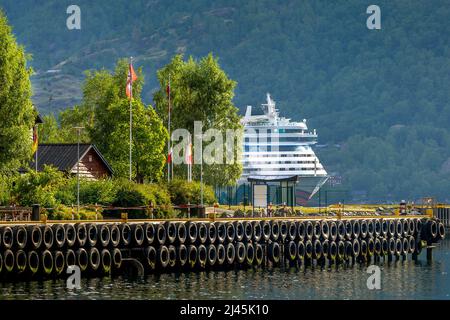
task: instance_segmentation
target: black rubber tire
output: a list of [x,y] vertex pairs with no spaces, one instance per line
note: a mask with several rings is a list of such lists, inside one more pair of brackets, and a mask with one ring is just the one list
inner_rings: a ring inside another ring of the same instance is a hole
[[116,269],[120,269],[122,264],[122,253],[119,248],[115,248],[111,250],[111,254],[114,268]]
[[86,271],[89,265],[89,256],[87,252],[84,248],[79,248],[76,253],[77,260],[77,264],[80,268],[80,269],[81,272]]
[[186,242],[187,238],[187,229],[185,223],[178,223],[176,224],[177,234],[177,239],[176,239],[179,244],[183,244]]
[[198,246],[198,263],[201,268],[203,268],[206,266],[207,258],[207,251],[206,247],[202,244]]
[[146,245],[151,245],[154,243],[156,236],[156,231],[155,224],[153,223],[145,223],[144,228],[145,237],[146,241],[145,240]]
[[196,223],[192,222],[188,222],[186,223],[187,235],[187,243],[193,244],[197,242],[198,234],[198,227]]
[[269,259],[272,263],[277,264],[280,262],[281,256],[281,250],[280,245],[276,242],[271,242],[268,247],[268,255]]
[[233,223],[229,222],[227,222],[226,225],[226,239],[228,243],[230,243],[234,241],[236,236],[235,227]]
[[192,268],[197,264],[198,256],[198,251],[196,246],[194,245],[189,245],[188,248],[188,263],[191,268]]
[[224,263],[226,259],[226,250],[224,245],[222,244],[218,244],[217,247],[217,263],[219,266],[224,264]]
[[72,247],[76,244],[77,240],[76,230],[75,229],[74,225],[70,224],[66,224],[64,225],[66,237],[66,243],[67,247],[71,248]]
[[150,270],[155,270],[157,265],[157,261],[158,255],[156,250],[155,247],[151,246],[149,246],[145,248],[144,252],[146,263],[146,267]]
[[236,232],[236,237],[235,235],[236,241],[242,241],[244,239],[244,235],[245,231],[243,223],[240,221],[235,221],[234,224]]
[[132,239],[131,243],[135,246],[140,247],[143,245],[145,239],[145,235],[143,225],[138,223],[135,223],[131,225],[132,233]]
[[111,234],[110,229],[107,224],[101,224],[99,230],[99,242],[102,248],[103,246],[104,248],[109,246],[111,238]]
[[280,236],[280,226],[278,222],[279,221],[273,220],[271,222],[271,240],[273,241],[277,241]]
[[207,243],[212,244],[214,244],[217,238],[217,232],[216,225],[213,223],[208,223],[207,226],[207,231],[208,229],[207,235],[208,233]]
[[42,231],[40,227],[36,225],[32,226],[29,226],[28,229],[29,237],[29,241],[31,249],[36,250],[40,248],[42,244]]
[[236,258],[236,259],[239,264],[243,264],[245,262],[246,256],[246,249],[243,243],[242,242],[238,242],[235,244]]
[[157,255],[157,259],[158,267],[164,269],[168,266],[169,262],[169,251],[167,247],[168,246],[162,245],[158,248]]
[[91,247],[95,247],[97,243],[98,239],[98,229],[96,224],[88,224],[87,227],[87,240],[86,245]]
[[66,232],[64,226],[61,224],[54,224],[52,227],[54,235],[54,239],[55,247],[58,248],[63,248],[66,243]]
[[100,253],[98,249],[94,247],[91,247],[89,251],[89,266],[90,270],[95,271],[93,272],[97,271],[100,266],[101,262],[101,258]]
[[204,244],[205,244],[208,238],[208,229],[205,223],[201,222],[200,221],[197,225],[198,235],[198,239],[199,243]]
[[40,259],[43,273],[46,275],[50,275],[52,272],[54,263],[53,256],[49,250],[44,250],[41,254],[41,259]]
[[169,244],[173,244],[175,242],[177,235],[176,224],[173,222],[169,221],[165,223],[167,238],[167,240]]
[[228,265],[232,265],[234,263],[236,254],[234,245],[232,244],[234,243],[228,243],[226,247],[226,261]]
[[218,243],[224,243],[227,237],[226,231],[226,224],[222,222],[216,222],[217,235],[217,239]]
[[119,228],[117,224],[112,224],[108,227],[110,227],[110,245],[115,248],[115,247],[119,246],[121,239],[121,233]]
[[159,223],[156,228],[156,236],[157,242],[159,245],[163,245],[166,243],[167,235],[166,229],[163,223]]
[[265,220],[261,222],[262,236],[262,240],[267,241],[270,239],[272,231],[271,230],[271,224],[267,221]]
[[334,241],[336,241],[338,237],[338,229],[337,225],[335,221],[330,221],[329,224],[329,240]]
[[62,274],[65,269],[65,257],[62,251],[56,251],[53,253],[54,259],[54,265],[53,269],[55,274],[58,275]]

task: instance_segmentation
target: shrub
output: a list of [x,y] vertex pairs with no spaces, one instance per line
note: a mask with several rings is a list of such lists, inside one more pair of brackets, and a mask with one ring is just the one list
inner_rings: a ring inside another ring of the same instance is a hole
[[45,166],[43,171],[41,172],[30,171],[16,178],[14,187],[12,189],[13,200],[23,206],[30,206],[37,203],[44,207],[55,207],[58,203],[55,195],[60,188],[60,187],[65,185],[67,180],[62,173],[55,168],[49,166]]
[[12,178],[5,175],[0,174],[0,205],[3,206],[10,204],[11,194],[12,182]]
[[[172,203],[178,205],[187,204],[188,202],[192,204],[199,204],[201,199],[201,184],[198,182],[188,182],[185,180],[175,179],[169,183],[168,186],[170,192],[171,198]],[[213,204],[216,200],[213,190],[211,186],[204,185],[203,190],[203,200],[205,204]]]
[[[91,204],[108,205],[114,202],[117,191],[113,181],[110,179],[104,179],[94,180],[80,179],[80,203],[85,204]],[[69,187],[76,200],[77,188],[77,178],[71,178],[69,183]],[[66,204],[70,204],[74,202],[68,203],[64,202]]]
[[115,180],[117,190],[113,204],[114,206],[131,207],[153,205],[170,205],[170,196],[166,186],[157,184],[138,184],[124,180]]
[[[76,211],[76,208],[69,207],[60,205],[55,208],[44,210],[43,213],[47,214],[47,218],[50,220],[72,220],[72,209],[74,212],[74,220],[96,220],[96,214],[94,209],[86,208],[80,208],[79,215]],[[101,212],[97,212],[97,219],[103,219]]]

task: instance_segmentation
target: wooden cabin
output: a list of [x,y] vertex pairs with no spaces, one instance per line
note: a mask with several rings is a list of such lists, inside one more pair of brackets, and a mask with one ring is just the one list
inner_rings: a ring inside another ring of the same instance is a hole
[[[73,175],[77,175],[77,166],[78,160],[77,143],[73,144],[38,144],[37,169],[38,171],[42,171],[45,165],[50,165],[57,168],[59,170]],[[80,144],[80,149],[79,153],[80,157],[80,162],[79,167],[80,173],[80,177],[95,180],[112,176],[113,172],[112,168],[94,144]],[[33,160],[30,164],[30,168],[36,168],[36,156],[33,156]]]

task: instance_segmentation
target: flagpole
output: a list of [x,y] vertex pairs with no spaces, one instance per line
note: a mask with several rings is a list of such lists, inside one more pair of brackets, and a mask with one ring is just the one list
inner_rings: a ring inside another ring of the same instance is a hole
[[[187,168],[187,181],[190,182],[189,167],[189,156],[186,156]],[[187,155],[189,155],[190,141],[190,134],[188,137],[187,149],[186,150]]]
[[38,128],[36,123],[34,129],[35,130],[34,135],[35,140],[36,138],[36,142],[33,141],[33,143],[38,143],[36,144],[35,159],[35,168],[36,174],[38,171],[38,148],[39,148],[37,132]]
[[132,81],[131,77],[132,77],[131,73],[132,57],[130,57],[129,75],[130,79],[130,99],[129,97],[130,103],[130,107],[129,105],[130,110],[130,114],[129,133],[129,179],[131,182],[132,178]]
[[[168,90],[168,133],[169,135],[167,149],[168,147],[168,154],[170,154],[171,150],[171,132],[170,128],[171,124],[171,96],[170,79],[170,75],[169,73]],[[168,182],[170,182],[170,170],[171,164],[169,161],[167,164],[167,174]],[[172,180],[173,178],[173,171],[172,173]],[[173,162],[172,158],[171,161],[172,162]],[[173,155],[170,156],[173,157]]]
[[203,136],[201,136],[200,143],[201,158],[200,169],[200,175],[201,199],[201,205],[203,208],[203,149]]

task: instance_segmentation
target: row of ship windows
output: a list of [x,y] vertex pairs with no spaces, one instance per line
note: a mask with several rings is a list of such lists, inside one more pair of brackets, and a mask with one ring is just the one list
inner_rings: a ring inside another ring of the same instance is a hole
[[[264,164],[298,164],[313,164],[317,162],[313,161],[264,161]],[[252,163],[256,163],[256,161],[254,160],[252,160]]]
[[245,130],[250,133],[254,133],[258,134],[261,133],[265,134],[276,133],[297,133],[304,134],[305,132],[305,130],[299,129],[298,128],[292,129],[288,128],[268,129],[264,128],[256,129],[250,127]]
[[[273,139],[273,141],[280,142],[298,142],[311,141],[311,138],[307,137],[278,137],[277,139]],[[272,137],[268,136],[263,136],[265,137],[257,137],[251,138],[247,137],[244,139],[245,143],[249,143],[250,142],[254,143],[265,142],[272,142]]]
[[246,145],[244,149],[246,153],[247,152],[266,152],[279,151],[283,152],[290,151],[298,151],[298,148],[300,148],[300,146],[282,146],[284,145],[278,146],[278,145],[271,147],[273,146],[251,146],[251,147]]
[[[316,155],[312,154],[280,154],[282,155],[278,155],[278,157],[283,157],[281,158],[290,157],[313,157]],[[247,157],[258,158],[268,158],[276,156],[276,155],[271,154],[267,155],[262,154],[261,156],[259,153],[257,157],[256,157],[249,155],[245,156]]]
[[311,168],[270,168],[269,170],[266,168],[254,168],[252,169],[245,169],[243,170],[244,174],[252,172],[252,173],[255,172],[274,171],[311,171],[320,170],[320,168],[315,168],[317,169]]

